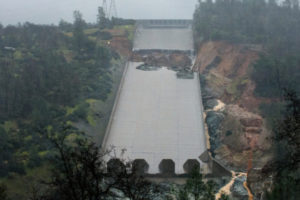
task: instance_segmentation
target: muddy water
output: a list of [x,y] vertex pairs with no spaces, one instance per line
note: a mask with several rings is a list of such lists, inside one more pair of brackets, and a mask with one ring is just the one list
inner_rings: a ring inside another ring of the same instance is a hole
[[188,159],[197,159],[206,149],[206,141],[204,132],[199,81],[198,76],[195,74],[194,78],[186,79],[178,78],[175,71],[164,68],[148,71],[137,69],[140,63],[129,63],[129,65],[122,88],[107,140],[106,147],[113,146],[116,148],[115,155],[125,159],[145,159],[150,166],[149,173],[154,174],[159,173],[159,164],[162,159],[172,159],[175,163],[175,169],[177,174],[184,173],[183,166]]

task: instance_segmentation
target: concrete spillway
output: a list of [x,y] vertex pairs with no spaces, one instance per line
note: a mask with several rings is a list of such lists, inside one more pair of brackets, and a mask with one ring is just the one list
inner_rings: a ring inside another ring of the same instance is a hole
[[172,50],[189,51],[193,51],[193,33],[190,22],[186,20],[160,20],[162,21],[157,20],[157,21],[142,21],[137,30],[135,35],[134,46],[133,50]]
[[[136,68],[140,63],[129,62],[126,69],[121,86],[121,88],[111,119],[104,142],[104,146],[108,149],[111,145],[115,147],[115,156],[128,160],[143,159],[149,164],[149,169],[148,173],[153,174],[159,173],[159,164],[164,159],[172,159],[175,163],[175,168],[176,174],[180,174],[184,173],[183,165],[189,159],[196,159],[200,162],[198,158],[206,149],[205,137],[203,123],[201,93],[199,79],[195,72],[193,79],[181,79],[176,76],[176,72],[163,67],[152,71],[144,71]],[[159,28],[155,27],[138,27],[139,35],[136,36],[134,48],[149,50],[153,49],[170,50],[193,50],[191,28],[190,26],[176,28],[176,27]],[[172,37],[165,37],[168,35],[172,35]]]

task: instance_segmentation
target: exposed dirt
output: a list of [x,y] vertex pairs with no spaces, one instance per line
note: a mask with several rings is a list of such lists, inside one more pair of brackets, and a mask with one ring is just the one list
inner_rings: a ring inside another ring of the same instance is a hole
[[102,42],[108,47],[115,51],[120,55],[126,58],[130,58],[131,57],[132,47],[132,42],[130,38],[130,35],[132,35],[134,30],[133,28],[126,29],[126,27],[124,27],[120,26],[112,29],[106,29],[102,31],[105,32],[109,34],[110,36],[108,40],[103,40]]
[[252,63],[258,58],[260,51],[261,47],[252,45],[242,45],[230,44],[226,42],[208,42],[203,44],[199,48],[197,58],[193,69],[203,74],[204,73],[213,74],[214,76],[218,76],[219,81],[219,85],[221,85],[223,90],[221,94],[220,99],[227,104],[237,104],[242,107],[249,111],[253,112],[257,112],[258,107],[262,101],[267,101],[266,99],[258,98],[254,96],[255,84],[251,80],[250,76],[252,68]]
[[230,44],[226,42],[208,42],[201,45],[198,51],[198,55],[194,69],[202,73],[213,62],[216,57],[220,57],[222,59],[216,67],[216,71],[220,74],[227,77],[240,77],[246,75],[250,64],[256,59],[258,58],[258,51],[254,50],[251,46]]
[[[236,105],[228,105],[225,112],[227,115],[223,124],[227,126],[223,128],[231,128],[231,129],[223,131],[226,138],[224,141],[231,149],[238,151],[242,151],[254,149],[264,149],[263,144],[259,141],[264,141],[269,135],[268,131],[264,130],[263,123],[263,119],[259,115],[252,113],[248,112]],[[234,128],[232,123],[230,124],[226,124],[226,120],[231,118],[235,119],[237,123],[236,123],[239,128],[238,130]],[[238,137],[240,144],[236,145],[232,140],[236,140]],[[232,135],[226,136],[226,131],[231,131]]]
[[117,52],[121,55],[123,56],[130,57],[131,55],[132,44],[131,43],[128,39],[127,37],[123,36],[113,36],[113,38],[108,42],[108,46]]
[[205,86],[211,93],[213,97],[225,103],[223,112],[225,116],[221,126],[220,136],[221,140],[221,145],[215,150],[216,158],[226,165],[235,169],[242,169],[246,171],[249,166],[249,159],[255,165],[261,165],[269,159],[269,155],[265,153],[270,147],[269,132],[265,127],[264,119],[259,114],[259,105],[263,102],[269,101],[268,99],[258,98],[254,95],[255,85],[251,79],[252,64],[258,58],[261,51],[261,47],[257,45],[244,45],[230,44],[226,42],[218,41],[220,42],[206,42],[200,45],[196,61],[193,70],[198,71],[202,74],[205,80]]

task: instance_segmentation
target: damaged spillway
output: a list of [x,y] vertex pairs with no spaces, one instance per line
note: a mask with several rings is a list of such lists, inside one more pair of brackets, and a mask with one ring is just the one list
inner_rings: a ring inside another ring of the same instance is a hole
[[[190,166],[198,163],[202,166],[199,156],[206,151],[206,142],[203,123],[203,112],[199,79],[198,74],[185,70],[181,70],[159,66],[143,66],[143,62],[128,62],[125,71],[119,92],[103,144],[105,148],[115,147],[112,155],[120,159],[146,161],[147,166],[145,169],[148,174],[155,174],[169,172],[179,174],[186,173]],[[167,54],[178,53],[183,53],[192,58],[193,52],[193,42],[191,21],[185,20],[147,20],[143,21],[139,21],[135,35],[133,51],[146,55],[154,51]]]

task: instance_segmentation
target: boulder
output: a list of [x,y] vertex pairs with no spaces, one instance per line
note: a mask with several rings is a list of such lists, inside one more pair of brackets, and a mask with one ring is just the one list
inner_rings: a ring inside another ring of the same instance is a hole
[[217,99],[209,99],[211,100],[207,100],[204,104],[204,107],[207,111],[207,109],[213,109],[216,105],[217,107],[218,103]]
[[224,114],[220,112],[209,111],[207,114],[206,121],[206,122],[208,126],[210,135],[215,136],[217,135],[221,124],[224,119]]
[[221,144],[221,131],[220,127],[222,122],[224,119],[224,114],[223,114],[220,112],[209,111],[207,114],[206,121],[207,124],[210,137],[210,139],[211,151],[214,152],[214,150],[218,148]]
[[232,186],[230,190],[231,190],[233,197],[235,197],[239,199],[240,200],[248,200],[249,196],[248,197],[248,192],[244,186],[244,182],[246,182],[246,176],[243,176],[236,178],[233,185]]

